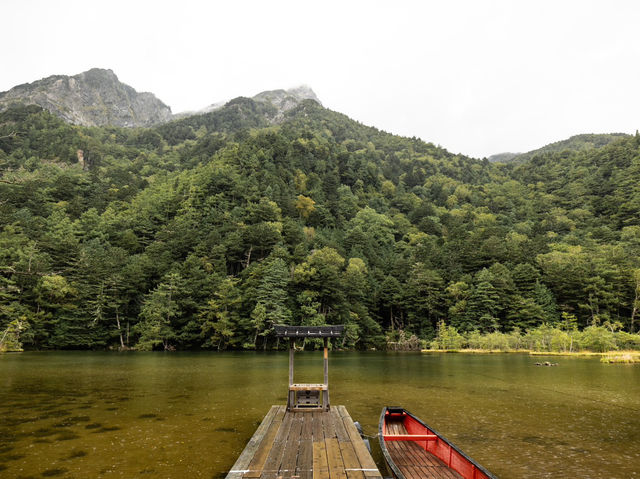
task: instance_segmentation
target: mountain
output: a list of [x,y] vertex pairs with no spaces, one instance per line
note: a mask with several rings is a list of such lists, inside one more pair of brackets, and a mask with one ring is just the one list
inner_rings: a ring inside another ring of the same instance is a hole
[[[214,103],[199,111],[183,112],[174,115],[169,107],[151,93],[138,92],[133,88],[121,82],[112,70],[95,68],[73,76],[55,75],[37,81],[16,86],[8,91],[0,93],[0,112],[6,110],[13,104],[38,105],[71,124],[87,126],[148,127],[172,121],[222,110],[229,102]],[[312,100],[321,104],[313,90],[307,86],[299,86],[295,88],[263,91],[250,99],[259,106],[262,126],[281,122],[284,118],[284,114],[306,100]],[[231,105],[239,103],[232,100]]]
[[[256,102],[266,104],[275,107],[276,111],[273,121],[279,121],[283,119],[284,113],[295,107],[305,100],[313,100],[321,105],[321,102],[315,93],[309,86],[303,85],[289,89],[281,89],[264,91],[250,98]],[[208,106],[198,111],[182,112],[174,115],[174,119],[179,119],[200,114],[209,113],[223,108],[229,101],[219,101]]]
[[[410,341],[413,334],[426,341],[452,326],[465,333],[469,343],[492,349],[525,343],[537,348],[591,347],[605,333],[606,347],[625,349],[640,347],[640,338],[617,330],[636,331],[640,265],[640,135],[622,137],[602,147],[542,152],[522,164],[510,165],[472,159],[414,138],[399,137],[359,123],[308,98],[284,112],[287,94],[279,92],[251,98],[240,97],[211,112],[143,128],[85,128],[72,125],[36,105],[15,105],[0,113],[0,337],[7,332],[27,349],[101,348],[178,349],[270,348],[278,345],[270,324],[346,324],[341,347],[366,349]],[[566,331],[549,341],[549,327],[560,324]],[[585,137],[572,145],[600,144]]]
[[119,81],[117,76],[111,70],[95,68],[73,76],[55,75],[34,82],[16,86],[8,91],[0,93],[0,111],[5,111],[12,103],[34,104],[38,105],[69,123],[87,126],[103,126],[108,125],[126,127],[149,126],[171,120],[171,109],[151,93],[138,92],[133,88]]
[[522,154],[520,153],[504,152],[505,153],[500,153],[492,155],[488,157],[488,161],[494,163],[507,163],[513,160],[520,155]]
[[567,139],[549,144],[541,148],[524,153],[502,153],[491,156],[487,159],[491,162],[502,163],[511,163],[520,164],[528,161],[537,155],[549,153],[554,153],[566,151],[574,152],[601,148],[623,137],[629,137],[629,135],[622,133],[610,133],[608,134],[581,134],[572,136]]
[[309,87],[303,86],[294,89],[266,91],[251,98],[239,97],[229,101],[223,105],[217,104],[210,105],[201,113],[182,113],[174,116],[174,121],[158,125],[153,128],[161,134],[170,145],[176,145],[181,142],[195,139],[200,128],[204,128],[208,133],[236,133],[242,130],[278,125],[295,115],[296,111],[306,106],[315,105],[322,108],[321,104],[314,92]]
[[313,100],[319,104],[322,105],[322,104],[312,89],[305,85],[303,85],[298,87],[286,90],[279,89],[260,93],[252,98],[255,102],[266,102],[271,104],[278,109],[278,117],[282,118],[283,114],[295,107],[305,100]]
[[563,142],[559,142],[539,150],[524,161],[509,167],[513,178],[523,184],[536,185],[536,190],[554,199],[552,206],[556,209],[560,224],[566,220],[563,228],[575,229],[574,235],[589,233],[594,238],[609,238],[616,234],[622,235],[625,228],[640,226],[640,189],[638,185],[640,142],[640,135],[611,134],[607,135],[579,135]]

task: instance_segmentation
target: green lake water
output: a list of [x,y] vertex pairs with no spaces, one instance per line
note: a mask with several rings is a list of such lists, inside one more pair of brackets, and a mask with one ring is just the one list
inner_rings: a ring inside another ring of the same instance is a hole
[[[115,353],[56,352],[0,355],[0,478],[54,477],[67,478],[223,478],[272,404],[286,404],[288,354],[282,353]],[[552,358],[558,367],[537,367],[534,363],[543,359],[517,354],[489,355],[337,352],[330,354],[330,391],[332,404],[344,404],[353,418],[361,422],[366,434],[375,435],[381,407],[401,404],[444,435],[500,478],[640,478],[640,365],[606,365],[593,358]],[[305,352],[296,354],[296,381],[317,382],[322,378],[322,353]],[[374,448],[374,457],[380,462],[379,452]]]

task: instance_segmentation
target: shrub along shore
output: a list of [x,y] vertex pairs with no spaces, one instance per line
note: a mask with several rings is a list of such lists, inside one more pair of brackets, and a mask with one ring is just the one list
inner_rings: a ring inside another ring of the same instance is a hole
[[441,321],[438,326],[438,331],[436,336],[423,351],[460,352],[476,353],[497,352],[526,352],[535,355],[587,356],[594,355],[602,356],[602,362],[613,363],[620,362],[629,363],[640,362],[640,335],[621,331],[618,324],[606,322],[601,325],[594,324],[580,331],[569,321],[554,325],[544,324],[524,332],[515,327],[510,333],[496,332],[482,334],[476,331],[461,333],[454,327]]

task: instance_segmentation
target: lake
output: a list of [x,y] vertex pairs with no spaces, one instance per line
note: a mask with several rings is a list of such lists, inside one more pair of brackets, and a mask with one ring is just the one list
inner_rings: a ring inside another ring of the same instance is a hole
[[[286,404],[288,357],[286,353],[152,353],[36,352],[0,355],[0,477],[121,478],[223,478],[272,404]],[[558,367],[536,367],[535,362],[547,360],[522,354],[499,354],[495,355],[331,352],[329,369],[331,404],[344,404],[353,418],[361,422],[367,435],[375,435],[381,407],[400,404],[413,412],[500,478],[640,478],[640,365],[606,365],[593,358],[552,358]],[[317,351],[296,354],[296,382],[322,382],[322,355]],[[374,456],[380,465],[380,455],[374,446]]]

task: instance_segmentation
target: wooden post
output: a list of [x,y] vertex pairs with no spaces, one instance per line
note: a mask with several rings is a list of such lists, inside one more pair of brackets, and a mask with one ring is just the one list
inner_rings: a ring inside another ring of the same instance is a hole
[[324,382],[325,388],[323,391],[323,407],[327,412],[330,406],[329,403],[328,378],[328,338],[324,336],[323,340],[324,346]]
[[293,407],[295,407],[295,392],[291,390],[291,387],[294,383],[294,361],[295,343],[295,339],[292,337],[289,342],[289,388],[288,397],[287,410],[289,410]]

